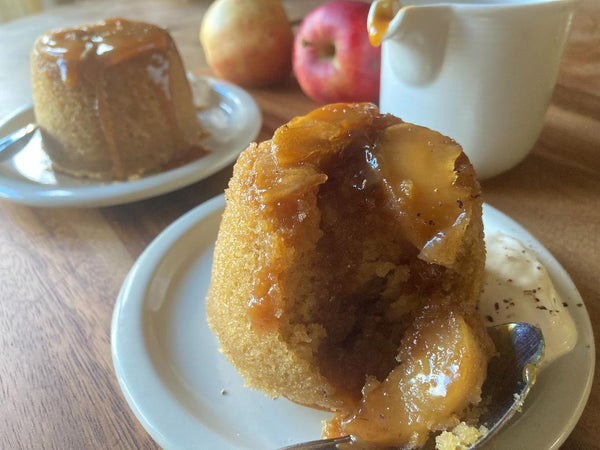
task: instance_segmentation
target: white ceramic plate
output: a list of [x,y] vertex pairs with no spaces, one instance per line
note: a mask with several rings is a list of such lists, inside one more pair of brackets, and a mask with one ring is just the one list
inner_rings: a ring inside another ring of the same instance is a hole
[[[239,154],[258,134],[262,121],[262,116],[255,102],[250,95],[240,88],[228,83],[206,78],[211,90],[205,93],[208,107],[198,114],[204,126],[212,133],[205,144],[213,150],[210,154],[178,168],[130,181],[113,182],[79,179],[53,171],[48,157],[41,147],[41,139],[37,131],[24,149],[14,155],[0,154],[0,197],[16,202],[34,206],[57,207],[96,207],[120,204],[152,197],[179,189],[210,176],[235,160]],[[4,121],[0,126],[1,137],[35,120],[32,106],[28,105]]]
[[[273,400],[243,386],[240,376],[218,351],[218,343],[206,324],[204,301],[210,279],[213,250],[224,204],[222,195],[194,209],[169,226],[142,254],[127,277],[116,304],[112,324],[112,345],[113,361],[122,390],[136,416],[159,445],[167,449],[229,448],[271,449],[297,442],[320,438],[320,420],[328,418],[329,414],[294,404],[282,398]],[[589,317],[583,305],[570,309],[579,331],[579,340],[574,350],[550,364],[541,372],[521,414],[490,443],[490,448],[542,450],[558,448],[577,423],[588,397],[592,381],[595,349]],[[570,278],[548,251],[525,230],[505,215],[486,205],[484,211],[484,224],[487,232],[502,231],[517,238],[534,250],[551,275],[562,298],[574,305],[583,302]]]

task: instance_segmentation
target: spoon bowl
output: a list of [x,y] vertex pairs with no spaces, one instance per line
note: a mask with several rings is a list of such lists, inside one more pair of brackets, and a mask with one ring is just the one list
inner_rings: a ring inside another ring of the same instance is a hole
[[478,448],[490,440],[522,408],[524,400],[535,383],[537,371],[543,357],[544,345],[544,338],[539,328],[527,323],[509,323],[488,328],[488,333],[494,342],[498,353],[488,364],[488,373],[486,381],[482,387],[482,397],[488,401],[490,406],[480,417],[480,424],[485,426],[490,431],[478,441],[472,448]]

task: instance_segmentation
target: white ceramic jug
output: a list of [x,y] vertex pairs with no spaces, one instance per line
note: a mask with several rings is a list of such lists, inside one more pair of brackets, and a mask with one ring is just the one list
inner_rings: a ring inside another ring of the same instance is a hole
[[380,109],[408,121],[434,129],[453,138],[462,145],[481,179],[499,174],[518,164],[532,148],[541,130],[557,77],[561,58],[577,0],[501,0],[455,1],[443,3],[424,0],[413,0],[405,6],[394,0],[377,0],[370,6],[369,25],[371,36],[382,40],[382,51]]

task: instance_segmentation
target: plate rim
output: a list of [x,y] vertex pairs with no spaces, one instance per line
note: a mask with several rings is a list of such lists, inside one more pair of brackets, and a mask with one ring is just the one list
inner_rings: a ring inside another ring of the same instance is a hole
[[[245,147],[258,137],[263,121],[262,113],[257,103],[251,95],[242,88],[226,81],[206,76],[196,77],[208,82],[212,91],[217,93],[221,98],[228,98],[241,105],[239,111],[245,111],[243,116],[245,121],[239,132],[239,137],[246,136],[245,145],[236,146],[228,149],[219,156],[219,148],[213,153],[184,165],[170,170],[145,176],[139,179],[119,182],[104,181],[76,186],[44,185],[23,177],[10,177],[0,173],[0,198],[17,203],[38,207],[101,207],[118,205],[146,199],[175,191],[211,176],[234,161]],[[11,123],[22,117],[30,118],[35,121],[33,103],[29,102],[16,109],[0,121],[0,131],[7,132],[15,130]],[[216,159],[210,165],[206,165],[207,158]]]
[[[161,261],[170,250],[173,245],[178,241],[198,223],[207,216],[223,208],[225,203],[224,194],[219,194],[187,212],[164,229],[143,251],[130,270],[123,283],[116,300],[111,321],[111,353],[114,371],[120,387],[129,407],[149,435],[157,442],[160,447],[168,449],[181,448],[180,443],[173,442],[172,438],[166,435],[157,428],[146,415],[142,408],[138,407],[138,402],[122,370],[124,363],[120,357],[118,324],[123,314],[130,314],[124,308],[124,303],[134,291],[136,285],[134,280],[138,277],[143,281],[141,289],[145,291]],[[138,296],[138,314],[129,319],[135,323],[136,336],[127,335],[127,340],[132,342],[135,347],[129,354],[146,356],[142,362],[136,361],[132,364],[138,366],[142,364],[150,370],[153,366],[152,358],[144,351],[147,338],[145,334],[143,322],[144,318],[144,298]],[[222,441],[209,429],[201,424],[195,423],[195,427],[202,427],[208,436],[212,437],[213,444],[222,445]],[[145,264],[146,259],[154,259],[157,263],[151,267]],[[152,384],[161,384],[157,376]],[[186,414],[179,419],[189,419]],[[124,364],[132,363],[129,361]]]
[[[192,209],[171,224],[150,243],[133,265],[123,284],[116,301],[111,324],[111,350],[114,369],[122,391],[130,408],[152,438],[163,448],[184,448],[187,441],[179,440],[165,434],[148,418],[131,390],[131,385],[123,371],[122,358],[123,344],[120,340],[119,329],[124,309],[124,302],[137,302],[137,317],[133,317],[138,326],[134,327],[142,341],[137,344],[142,344],[138,349],[146,359],[145,364],[152,369],[152,358],[143,352],[144,330],[144,313],[145,298],[141,293],[150,282],[160,263],[174,244],[185,236],[194,226],[198,225],[211,214],[223,209],[225,205],[225,194],[220,194]],[[580,319],[584,321],[585,328],[593,335],[592,325],[584,302],[572,279],[556,258],[530,232],[507,215],[484,202],[484,214],[492,215],[507,223],[519,233],[524,233],[528,240],[524,245],[535,246],[535,251],[546,266],[551,262],[551,267],[547,267],[553,277],[559,276],[577,296],[583,305]],[[558,448],[568,437],[579,421],[588,401],[591,390],[595,368],[595,342],[591,338],[589,352],[589,369],[585,376],[585,382],[580,391],[579,399],[567,421],[562,425],[549,449]],[[219,436],[212,430],[195,421],[195,427],[201,427],[206,438],[211,440],[203,444],[225,445]],[[576,348],[580,343],[583,330],[579,329],[580,335]],[[137,285],[137,297],[131,297]],[[162,380],[155,373],[159,386]],[[154,264],[147,264],[154,260]],[[490,442],[492,446],[495,439]]]

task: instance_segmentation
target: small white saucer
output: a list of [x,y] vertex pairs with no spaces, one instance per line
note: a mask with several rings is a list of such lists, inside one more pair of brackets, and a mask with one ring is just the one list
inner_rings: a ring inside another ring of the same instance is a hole
[[[161,447],[168,449],[273,449],[290,444],[320,438],[321,420],[330,418],[331,414],[297,405],[282,398],[271,400],[259,392],[244,387],[241,377],[218,350],[218,343],[208,327],[205,314],[205,298],[210,281],[213,250],[224,205],[224,196],[219,196],[195,208],[176,221],[155,239],[135,263],[122,288],[114,310],[111,334],[113,362],[121,388],[133,412],[148,432]],[[578,292],[568,275],[556,260],[533,236],[507,216],[485,204],[484,221],[486,232],[500,231],[515,237],[532,249],[547,269],[559,294],[572,305],[581,305],[569,309],[579,332],[579,339],[574,349],[548,365],[541,371],[521,413],[489,444],[488,448],[544,450],[557,449],[570,433],[580,417],[590,392],[595,360],[594,340],[589,317]]]
[[[58,207],[96,207],[120,204],[152,197],[179,189],[208,177],[234,161],[242,150],[258,135],[262,122],[260,110],[251,96],[241,88],[225,82],[206,78],[211,90],[204,93],[208,106],[199,113],[203,126],[211,132],[211,136],[205,143],[212,150],[210,154],[180,167],[134,180],[119,182],[103,182],[96,180],[79,179],[53,171],[49,158],[41,147],[41,139],[37,131],[24,149],[7,157],[0,156],[0,198],[33,206]],[[0,125],[0,137],[36,120],[32,106],[28,105],[11,116]]]

